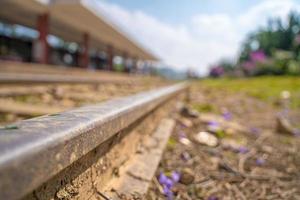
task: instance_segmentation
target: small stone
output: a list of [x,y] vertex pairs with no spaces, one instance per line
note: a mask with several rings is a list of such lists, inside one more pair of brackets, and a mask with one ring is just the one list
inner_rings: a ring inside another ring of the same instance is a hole
[[273,148],[270,146],[264,145],[261,147],[263,152],[271,154],[273,152]]
[[283,133],[293,135],[297,134],[296,133],[296,132],[292,125],[291,124],[288,119],[280,115],[278,115],[277,118],[277,130],[279,133]]
[[233,135],[237,132],[232,128],[226,128],[224,132],[229,135]]
[[179,139],[179,142],[187,146],[188,146],[192,143],[191,142],[188,138],[184,137],[183,137]]
[[61,87],[57,87],[53,89],[53,94],[57,97],[62,97],[64,94],[65,93],[65,89]]
[[193,183],[194,179],[195,179],[194,172],[189,168],[184,168],[181,172],[181,174],[179,182],[183,184],[188,185],[192,183]]
[[201,144],[208,145],[206,146],[214,147],[218,145],[218,141],[217,137],[213,135],[208,132],[202,131],[195,135],[194,136],[195,141]]
[[280,95],[282,99],[289,99],[291,95],[289,91],[285,90],[283,91],[282,91]]
[[210,160],[212,165],[211,166],[212,169],[217,170],[219,168],[220,162],[220,158],[218,157],[211,157]]
[[191,159],[191,155],[187,152],[183,152],[181,155],[181,158],[185,161],[189,161]]
[[172,186],[172,192],[176,195],[182,193],[186,192],[185,191],[185,186],[181,184],[175,183],[177,184],[174,184],[173,188]]
[[42,101],[45,103],[51,103],[49,102],[53,101],[53,99],[52,95],[51,95],[47,93],[46,93],[42,95]]
[[184,118],[180,118],[179,121],[182,125],[188,128],[192,127],[193,125],[192,121],[188,119]]
[[62,101],[62,105],[66,107],[71,107],[75,106],[75,102],[74,102],[71,100],[67,98],[63,98]]
[[5,115],[5,120],[9,122],[11,121],[15,121],[16,119],[16,115],[11,113]]
[[189,116],[193,118],[198,118],[199,116],[199,112],[197,110],[193,109],[189,109]]
[[241,147],[241,143],[238,143],[236,140],[232,139],[226,138],[221,141],[222,145],[223,148],[226,149],[230,149],[228,150],[233,149],[237,149],[240,145]]
[[185,106],[183,106],[180,111],[180,114],[185,117],[196,118],[200,117],[199,116],[199,112],[193,109],[191,109]]
[[249,132],[249,128],[246,127],[238,123],[231,121],[232,122],[228,122],[224,125],[226,126],[232,130],[232,133],[240,132],[243,133],[247,133]]
[[175,106],[177,111],[181,112],[185,106],[185,105],[182,101],[178,101]]
[[60,200],[67,199],[71,199],[72,197],[72,195],[71,194],[67,192],[65,188],[64,188],[60,190],[56,193],[56,198]]

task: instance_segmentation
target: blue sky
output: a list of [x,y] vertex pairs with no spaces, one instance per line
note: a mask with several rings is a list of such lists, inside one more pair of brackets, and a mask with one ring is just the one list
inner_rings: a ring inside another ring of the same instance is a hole
[[273,17],[280,17],[284,19],[291,10],[300,11],[300,0],[86,0],[88,4],[99,10],[99,12],[119,27],[125,33],[134,39],[144,47],[159,57],[163,63],[180,70],[185,70],[191,68],[195,70],[200,74],[204,74],[208,72],[209,67],[222,58],[229,58],[234,59],[238,54],[241,44],[248,33],[267,23],[268,18]]
[[107,1],[105,2],[111,2],[119,5],[126,9],[132,11],[137,10],[141,10],[146,13],[153,16],[157,17],[165,22],[174,24],[179,23],[183,23],[191,18],[191,16],[201,13],[213,14],[216,13],[228,13],[233,16],[241,13],[245,10],[254,5],[258,3],[261,0],[111,0]]

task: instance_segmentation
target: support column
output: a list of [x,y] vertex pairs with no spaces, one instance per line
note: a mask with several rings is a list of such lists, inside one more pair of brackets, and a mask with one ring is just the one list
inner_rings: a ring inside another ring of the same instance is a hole
[[137,68],[138,59],[135,57],[133,57],[132,61],[133,65],[131,71],[132,73],[136,73],[137,71],[138,66]]
[[113,66],[114,67],[113,65],[114,51],[114,50],[112,45],[108,45],[107,48],[107,58],[108,70],[112,71],[114,70]]
[[89,40],[90,38],[88,33],[84,33],[83,36],[82,50],[81,59],[81,66],[84,68],[88,68],[89,64]]
[[123,54],[123,60],[124,72],[129,73],[130,70],[128,64],[127,60],[128,58],[128,54],[129,53],[125,52]]
[[48,13],[46,13],[39,16],[38,15],[37,24],[37,29],[39,33],[38,41],[34,44],[34,53],[33,51],[35,61],[39,62],[37,63],[47,64],[49,60],[49,47],[47,42],[47,38],[49,29],[49,17]]

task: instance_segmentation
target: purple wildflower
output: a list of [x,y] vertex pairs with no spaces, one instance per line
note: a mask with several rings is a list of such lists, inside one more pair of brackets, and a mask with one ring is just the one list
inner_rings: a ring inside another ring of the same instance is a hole
[[232,119],[232,114],[228,111],[227,111],[223,113],[223,118],[228,121]]
[[250,133],[251,133],[255,135],[259,135],[261,131],[260,129],[255,127],[251,127],[250,129]]
[[180,177],[180,175],[179,173],[174,171],[175,172],[172,172],[171,178],[170,178],[163,173],[161,172],[158,179],[160,184],[163,186],[163,192],[165,196],[166,196],[168,200],[172,200],[174,195],[172,189],[175,183],[179,181]]
[[178,182],[180,178],[180,173],[175,171],[173,171],[172,174],[172,178],[174,182]]
[[170,190],[174,185],[174,183],[172,179],[168,178],[167,177],[165,184]]
[[249,152],[249,149],[246,147],[242,146],[238,148],[237,151],[238,153],[245,154]]
[[185,132],[181,131],[180,131],[178,135],[178,136],[181,140],[181,138],[186,138],[186,136]]
[[253,73],[256,68],[256,64],[252,61],[247,61],[243,63],[242,62],[241,66],[243,70],[247,73]]
[[215,196],[209,196],[207,200],[218,200],[219,198]]
[[171,179],[164,174],[165,173],[160,173],[159,180],[160,184],[166,186],[167,188],[171,188],[173,186],[173,182],[172,179]]
[[215,132],[219,130],[220,128],[219,123],[216,121],[212,121],[208,122],[208,127],[209,131],[211,131]]
[[264,62],[266,60],[266,56],[264,52],[260,50],[252,52],[251,51],[250,56],[251,60],[255,62]]
[[167,195],[170,191],[170,189],[165,185],[163,185],[163,191],[164,195]]
[[208,124],[210,126],[217,126],[218,124],[218,122],[214,121],[209,121]]
[[295,128],[294,131],[294,135],[298,137],[300,137],[300,129]]
[[286,108],[284,109],[278,113],[279,116],[284,117],[288,117],[289,113],[290,112],[288,108]]
[[165,174],[161,172],[159,176],[159,183],[161,184],[165,184],[168,178]]
[[166,197],[167,195],[167,199],[169,200],[172,200],[173,198],[173,193],[171,189],[164,185],[163,186],[163,192]]
[[242,62],[242,66],[245,70],[249,71],[251,71],[256,67],[255,64],[251,61],[247,61],[243,63]]
[[209,127],[219,128],[219,123],[216,121],[209,121],[208,124]]
[[181,129],[182,129],[186,128],[183,124],[179,123],[180,130]]
[[262,166],[261,165],[265,164],[265,159],[261,158],[257,158],[256,161],[256,165]]
[[298,46],[300,43],[300,35],[299,34],[295,37],[295,41]]
[[210,76],[215,77],[219,77],[223,75],[224,74],[224,70],[222,66],[213,66],[210,70]]

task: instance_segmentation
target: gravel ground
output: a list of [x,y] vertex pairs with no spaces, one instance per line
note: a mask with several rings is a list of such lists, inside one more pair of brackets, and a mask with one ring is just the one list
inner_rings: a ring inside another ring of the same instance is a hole
[[[206,199],[210,200],[241,199],[300,199],[300,157],[299,153],[300,143],[300,137],[296,134],[288,134],[278,131],[276,121],[278,113],[283,112],[282,108],[274,106],[253,98],[237,93],[233,95],[219,90],[208,89],[198,85],[191,88],[191,101],[187,106],[200,111],[199,117],[175,116],[178,122],[172,136],[169,141],[160,164],[147,195],[147,199]],[[208,143],[204,144],[196,137],[204,131],[213,139]],[[300,121],[298,110],[288,112],[288,118],[293,122]],[[217,140],[217,144],[214,144],[213,138]]]

